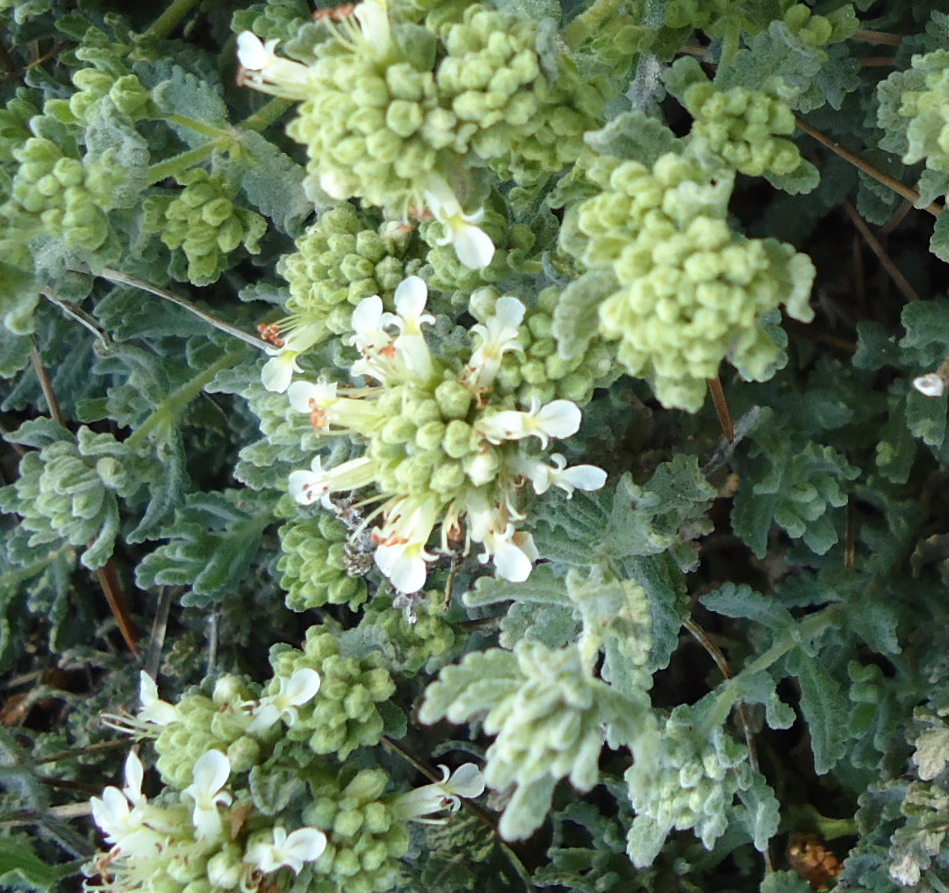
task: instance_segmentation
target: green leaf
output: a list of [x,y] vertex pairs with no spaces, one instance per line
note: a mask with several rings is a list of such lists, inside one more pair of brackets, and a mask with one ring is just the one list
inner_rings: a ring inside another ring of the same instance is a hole
[[143,558],[136,569],[136,583],[143,588],[164,585],[191,586],[191,593],[181,600],[183,605],[208,605],[237,589],[247,573],[258,552],[263,531],[274,519],[272,512],[273,497],[244,491],[225,491],[218,493],[194,493],[189,496],[184,507],[175,513],[175,521],[162,532],[171,541]]
[[516,690],[521,683],[522,677],[519,671],[516,657],[510,652],[497,649],[490,649],[482,652],[474,652],[466,656],[460,664],[443,668],[437,681],[428,686],[418,715],[422,723],[431,724],[445,717],[455,723],[464,722],[471,716],[494,705],[500,697]]
[[846,714],[848,707],[846,700],[842,697],[839,686],[821,662],[807,654],[802,648],[796,648],[784,659],[787,671],[797,677],[801,691],[801,710],[807,723],[815,769],[818,774],[824,774],[830,771],[845,753],[846,733],[844,724],[841,720]]
[[759,852],[766,852],[771,838],[777,833],[780,822],[780,807],[773,790],[761,773],[744,764],[739,771],[744,776],[739,784],[737,795],[743,808],[737,809],[737,818],[749,833],[755,847]]
[[218,91],[208,80],[197,77],[179,66],[174,65],[168,79],[158,84],[152,91],[152,97],[158,110],[165,113],[173,130],[190,146],[198,146],[217,138],[208,134],[205,128],[188,126],[189,122],[221,129],[228,127],[228,115],[227,108]]
[[0,884],[6,890],[26,890],[43,891],[50,890],[59,880],[78,872],[79,865],[71,863],[66,865],[50,865],[35,853],[28,838],[16,834],[16,836],[0,837]]
[[529,20],[535,21],[542,18],[554,18],[559,24],[562,14],[559,0],[497,0],[496,5],[498,9]]
[[709,610],[727,617],[753,620],[774,631],[791,629],[795,622],[789,611],[774,598],[769,598],[757,592],[748,585],[729,583],[701,597],[699,602]]
[[618,285],[612,270],[599,269],[587,272],[567,285],[561,294],[553,314],[553,335],[557,342],[557,350],[560,357],[569,360],[581,355],[585,352],[591,340],[597,336],[599,323],[598,310],[599,304],[617,289]]
[[305,170],[288,156],[259,134],[252,131],[242,131],[240,137],[242,170],[241,175],[241,185],[249,201],[266,217],[270,218],[278,229],[294,237],[301,234],[304,220],[314,212],[314,206],[304,189]]
[[640,584],[647,594],[651,621],[651,632],[653,640],[647,671],[652,672],[667,667],[679,643],[679,633],[689,610],[689,600],[684,577],[669,554],[624,559],[621,564],[624,575]]
[[553,794],[558,780],[547,775],[527,784],[519,784],[505,809],[498,826],[498,831],[505,840],[521,840],[530,837],[543,823],[551,807]]
[[650,167],[661,155],[671,152],[681,152],[682,143],[668,126],[658,118],[650,116],[639,110],[623,111],[615,117],[602,130],[588,132],[583,136],[586,143],[599,153],[637,161]]
[[32,339],[26,335],[16,335],[4,326],[0,331],[0,378],[9,378],[17,374],[29,364],[33,343]]
[[539,565],[525,582],[512,583],[499,577],[482,577],[478,579],[474,589],[464,594],[463,601],[467,607],[482,607],[510,600],[566,607],[572,606],[567,594],[564,578],[557,576],[549,565]]
[[795,871],[782,870],[767,873],[762,881],[760,888],[760,893],[811,893],[812,889],[809,883]]

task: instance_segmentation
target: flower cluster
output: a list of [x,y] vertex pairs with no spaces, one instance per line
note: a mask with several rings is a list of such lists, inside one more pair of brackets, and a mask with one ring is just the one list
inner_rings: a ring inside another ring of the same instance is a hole
[[526,308],[516,297],[500,297],[491,316],[471,329],[475,344],[464,367],[456,369],[432,354],[421,328],[436,321],[425,310],[428,289],[419,277],[409,277],[395,291],[395,313],[384,312],[380,297],[363,299],[353,315],[354,334],[348,340],[361,354],[351,371],[371,383],[346,388],[334,382],[294,382],[287,391],[293,407],[308,414],[318,431],[344,431],[367,442],[364,454],[332,468],[323,468],[319,454],[309,470],[290,474],[290,493],[304,506],[319,502],[330,509],[332,494],[374,486],[379,505],[368,518],[381,516],[382,524],[374,532],[376,565],[400,592],[414,592],[424,587],[428,563],[438,557],[427,549],[434,529],[441,521],[440,547],[447,554],[451,543],[474,542],[483,546],[482,562],[492,560],[500,576],[510,580],[525,580],[536,555],[530,535],[516,531],[523,516],[517,505],[517,491],[527,479],[539,495],[555,485],[567,491],[599,489],[605,481],[605,472],[593,466],[566,467],[565,459],[555,452],[552,465],[525,448],[534,437],[544,449],[553,438],[567,438],[578,430],[582,414],[574,402],[558,399],[544,405],[535,399],[527,411],[514,409],[513,397],[492,389],[505,353],[522,349],[517,335]]
[[[228,748],[208,746],[208,739],[187,742],[189,752],[201,755],[176,761],[171,772],[161,771],[166,786],[154,800],[142,793],[144,767],[135,752],[127,757],[124,787],[109,786],[91,801],[92,814],[110,848],[84,868],[87,877],[100,876],[101,884],[86,884],[88,890],[153,893],[274,889],[293,875],[308,872],[305,882],[326,876],[354,890],[385,891],[397,876],[397,860],[406,853],[409,839],[406,822],[441,822],[440,814],[457,812],[463,798],[478,797],[485,783],[475,764],[464,764],[452,774],[443,766],[441,781],[399,794],[385,794],[389,775],[378,769],[340,773],[323,764],[313,748],[287,750],[280,736],[307,724],[302,714],[322,699],[320,674],[305,665],[287,675],[281,671],[307,660],[300,652],[281,651],[273,656],[275,675],[258,698],[247,698],[248,687],[235,677],[221,677],[211,699],[202,699],[213,707],[215,716],[203,715],[209,726],[217,725],[218,740],[239,735]],[[168,756],[168,729],[188,730],[196,696],[188,696],[176,705],[160,700],[154,680],[141,673],[141,708],[134,717],[106,717],[111,725],[140,736],[157,737],[156,748]],[[309,784],[311,796],[303,805],[287,796],[277,821],[266,799],[274,786],[296,791]],[[264,745],[249,762],[246,747],[234,744],[254,737]]]
[[704,399],[707,379],[717,376],[721,360],[727,357],[748,379],[763,380],[772,375],[782,359],[781,346],[767,330],[765,316],[783,303],[792,317],[807,321],[814,315],[807,302],[815,270],[808,257],[773,239],[743,239],[725,221],[734,175],[705,169],[689,159],[671,153],[661,156],[650,170],[638,162],[601,157],[591,167],[587,174],[603,190],[577,207],[575,223],[581,245],[570,245],[587,267],[611,269],[619,286],[599,307],[600,334],[619,341],[617,357],[631,375],[650,375],[658,399],[666,406],[696,411]]
[[[340,24],[326,26],[325,39],[312,48],[313,60],[307,65],[275,54],[276,39],[264,43],[250,31],[237,37],[243,82],[259,90],[303,102],[287,132],[308,149],[311,175],[327,195],[337,199],[356,197],[401,217],[430,214],[442,225],[441,243],[452,245],[464,266],[479,270],[492,262],[494,243],[481,226],[484,209],[465,210],[466,195],[478,186],[472,181],[471,169],[493,160],[516,169],[527,164],[559,170],[576,158],[591,117],[573,108],[556,89],[557,73],[548,73],[542,62],[536,23],[471,4],[459,20],[437,21],[420,45],[420,28],[408,34],[402,24],[394,24],[386,0],[365,0]],[[510,159],[516,143],[518,162]]]

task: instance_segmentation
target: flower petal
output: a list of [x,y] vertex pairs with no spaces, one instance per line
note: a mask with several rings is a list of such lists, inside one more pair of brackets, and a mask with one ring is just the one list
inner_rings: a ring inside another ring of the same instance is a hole
[[495,246],[490,236],[483,230],[472,224],[461,223],[452,227],[452,242],[459,261],[466,267],[476,270],[486,268],[491,262],[496,250]]

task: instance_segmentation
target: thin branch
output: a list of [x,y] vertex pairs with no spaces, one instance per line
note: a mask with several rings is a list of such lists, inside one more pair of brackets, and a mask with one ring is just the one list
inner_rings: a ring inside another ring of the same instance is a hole
[[172,589],[166,586],[161,588],[157,607],[152,626],[147,653],[143,668],[153,679],[157,679],[162,650],[166,634],[172,600]]
[[46,290],[41,290],[41,295],[56,306],[68,316],[78,322],[93,334],[98,339],[101,352],[107,354],[113,350],[112,342],[106,330],[89,314],[73,303],[60,299],[52,293]]
[[163,288],[156,286],[120,271],[108,268],[103,268],[94,274],[117,284],[128,285],[150,293],[160,297],[187,310],[211,326],[232,336],[262,351],[267,351],[272,346],[261,339],[209,314],[189,301]]
[[[866,174],[916,205],[920,197],[918,192],[873,166],[868,162],[843,147],[823,133],[810,126],[799,118],[795,118],[796,123],[799,128],[839,156],[853,165]],[[936,203],[932,203],[923,209],[936,217],[943,212],[943,207]]]
[[96,569],[96,575],[107,601],[110,610],[115,618],[119,631],[126,645],[134,656],[138,657],[140,652],[136,640],[136,634],[129,615],[124,592],[114,563],[111,558],[103,567]]
[[846,199],[842,204],[843,209],[855,227],[876,256],[887,273],[908,302],[919,301],[920,296],[895,264],[869,227],[850,202]]
[[727,441],[731,444],[735,439],[735,428],[727,400],[724,393],[720,378],[717,376],[708,380],[708,386],[723,433]]
[[50,413],[51,418],[63,427],[67,427],[66,422],[52,387],[51,382],[39,355],[38,349],[34,346],[30,355],[30,361],[38,380]]
[[852,36],[853,40],[874,44],[893,46],[899,46],[902,42],[903,36],[898,34],[887,32],[858,29]]

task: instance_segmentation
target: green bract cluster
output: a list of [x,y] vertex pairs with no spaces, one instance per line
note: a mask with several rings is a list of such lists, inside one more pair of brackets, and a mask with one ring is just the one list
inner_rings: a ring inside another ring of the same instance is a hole
[[[308,749],[317,754],[337,754],[340,760],[345,760],[356,748],[377,745],[385,730],[386,720],[399,710],[387,703],[395,691],[395,686],[389,673],[382,664],[381,654],[372,653],[363,658],[341,656],[338,640],[332,633],[318,626],[311,626],[302,651],[279,646],[272,648],[271,658],[275,671],[275,685],[280,676],[288,678],[301,668],[310,668],[319,672],[322,681],[319,698],[306,713],[301,715],[289,733],[289,739],[307,741]],[[387,707],[385,714],[381,710]]]
[[304,611],[328,604],[347,604],[351,610],[357,609],[367,599],[367,586],[359,574],[362,569],[347,542],[346,526],[329,514],[323,514],[317,519],[301,519],[289,521],[280,528],[280,539],[282,554],[277,566],[282,575],[281,586],[287,592],[286,605],[294,611]]
[[386,772],[378,768],[358,770],[348,766],[341,774],[318,774],[311,782],[312,800],[303,813],[307,822],[326,831],[328,839],[326,851],[320,861],[321,870],[335,874],[336,884],[316,884],[315,891],[355,891],[359,893],[377,893],[398,888],[399,860],[408,852],[410,837],[392,800],[382,796],[391,782]]
[[260,251],[259,241],[267,229],[266,220],[257,213],[235,205],[236,184],[198,167],[178,176],[178,182],[185,188],[175,195],[152,195],[145,200],[143,230],[158,234],[169,249],[182,249],[187,263],[187,271],[179,270],[176,278],[189,280],[198,285],[213,283],[230,264],[229,255],[241,246],[252,255]]
[[98,434],[83,426],[74,438],[60,426],[35,424],[17,433],[26,441],[42,448],[23,455],[18,480],[0,490],[0,509],[20,513],[23,531],[29,534],[28,542],[32,546],[62,543],[86,547],[80,559],[89,568],[100,567],[109,558],[120,527],[119,499],[129,500],[143,488],[143,477],[151,470],[149,462],[107,433]]
[[359,10],[361,28],[345,19],[312,48],[313,60],[306,65],[266,58],[248,42],[243,58],[252,86],[303,101],[288,133],[307,148],[311,177],[330,195],[339,199],[354,196],[402,216],[442,200],[434,197],[450,183],[468,181],[470,165],[491,162],[512,168],[512,176],[528,180],[562,168],[576,158],[582,146],[582,134],[594,121],[588,100],[578,110],[570,107],[578,92],[561,84],[556,52],[543,47],[544,38],[535,23],[476,4],[467,7],[459,19],[437,17],[437,25],[427,32],[395,21],[385,3],[372,0]]
[[734,87],[726,91],[719,91],[710,83],[696,83],[687,89],[683,98],[684,104],[694,119],[690,137],[703,141],[729,166],[744,174],[757,177],[772,173],[785,176],[792,175],[805,163],[797,146],[784,137],[794,132],[794,116],[787,104],[775,96],[741,87]]
[[589,268],[609,267],[620,287],[599,305],[600,330],[605,338],[619,340],[616,356],[630,374],[645,374],[652,380],[658,399],[666,406],[697,410],[705,396],[705,379],[716,377],[722,359],[728,358],[750,380],[768,379],[783,360],[780,344],[766,328],[765,315],[784,303],[790,316],[807,321],[813,315],[807,301],[815,269],[808,258],[774,239],[745,239],[734,232],[725,221],[733,177],[722,171],[705,170],[682,156],[665,153],[650,169],[635,161],[601,158],[587,174],[603,191],[578,205],[575,226],[580,235],[579,259]]
[[411,230],[394,222],[370,222],[349,203],[341,203],[326,211],[296,242],[296,251],[283,257],[278,266],[279,274],[289,283],[290,295],[285,305],[291,316],[285,325],[290,331],[298,327],[313,327],[318,341],[330,336],[346,334],[352,331],[351,319],[354,308],[364,298],[379,294],[391,307],[391,299],[397,285],[420,266],[421,262],[413,256]]

